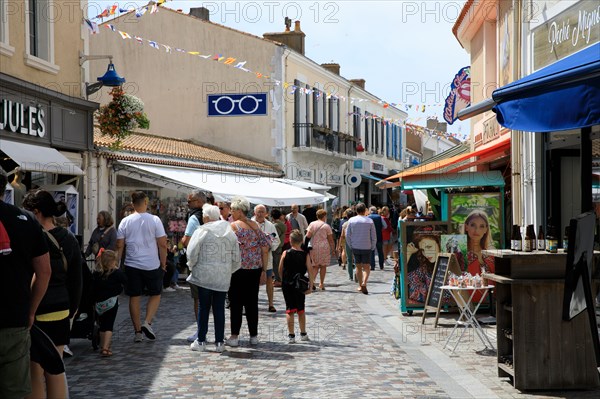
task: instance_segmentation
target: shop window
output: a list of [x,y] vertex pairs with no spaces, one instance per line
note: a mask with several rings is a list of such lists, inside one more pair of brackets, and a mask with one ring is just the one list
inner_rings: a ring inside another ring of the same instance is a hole
[[401,161],[402,157],[402,131],[401,127],[397,125],[393,125],[394,133],[394,148],[395,150],[394,157],[397,161]]
[[56,17],[53,13],[57,10],[54,5],[54,0],[29,0],[25,3],[27,7],[25,15],[26,47],[26,55],[25,60],[27,65],[54,74],[58,73],[59,67],[54,64],[54,21]]
[[372,128],[372,120],[371,115],[369,112],[365,111],[365,141],[364,146],[365,150],[369,152],[372,151],[371,146],[372,140],[371,136]]
[[6,8],[7,4],[6,0],[0,0],[0,43],[8,43],[8,19],[7,10]]
[[340,132],[340,116],[339,99],[332,96],[328,101],[329,103],[329,126],[332,131],[336,132]]
[[9,25],[8,4],[7,0],[0,0],[0,54],[8,56],[13,56],[15,49],[10,46],[9,29]]
[[309,96],[299,88],[308,88],[308,86],[298,80],[294,80],[294,84],[297,88],[294,93],[294,116],[295,138],[295,147],[304,146],[310,146],[310,126],[309,103]]
[[392,143],[392,135],[393,137],[392,130],[392,124],[388,123],[384,125],[385,127],[385,138],[386,136],[385,144],[386,142],[385,149],[386,155],[388,158],[392,158],[392,148],[393,150]]

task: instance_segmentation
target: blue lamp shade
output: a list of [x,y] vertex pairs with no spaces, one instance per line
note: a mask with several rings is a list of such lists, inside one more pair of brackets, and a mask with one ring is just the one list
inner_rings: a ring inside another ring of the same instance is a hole
[[109,63],[107,71],[102,77],[98,77],[97,80],[105,86],[112,87],[116,87],[121,85],[125,82],[125,78],[119,76],[116,71],[113,62]]

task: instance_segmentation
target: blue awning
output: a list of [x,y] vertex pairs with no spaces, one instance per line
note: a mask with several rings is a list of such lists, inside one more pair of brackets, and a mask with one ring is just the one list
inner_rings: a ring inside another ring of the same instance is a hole
[[370,174],[361,174],[362,177],[368,179],[373,180],[377,182],[382,180],[383,179],[374,176]]
[[493,109],[500,124],[510,129],[534,132],[546,132],[582,128],[600,124],[600,42],[589,47],[508,85],[494,91],[492,95],[493,100],[496,104]]

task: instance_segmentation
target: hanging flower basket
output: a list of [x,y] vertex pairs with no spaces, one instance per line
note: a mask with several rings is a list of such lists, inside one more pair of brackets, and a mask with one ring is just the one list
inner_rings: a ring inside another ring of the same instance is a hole
[[97,118],[102,136],[109,136],[117,139],[110,147],[116,149],[120,147],[122,141],[131,134],[134,129],[148,129],[150,126],[150,122],[147,116],[144,112],[144,103],[138,98],[132,95],[125,94],[121,87],[114,87],[110,93],[113,98],[108,104],[101,106],[97,113]]

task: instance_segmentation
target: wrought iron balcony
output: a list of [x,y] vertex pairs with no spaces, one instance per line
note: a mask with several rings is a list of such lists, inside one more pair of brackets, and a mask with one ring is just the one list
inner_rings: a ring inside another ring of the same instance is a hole
[[326,151],[341,155],[356,156],[355,144],[355,140],[352,136],[310,123],[294,123],[294,147],[304,147]]

